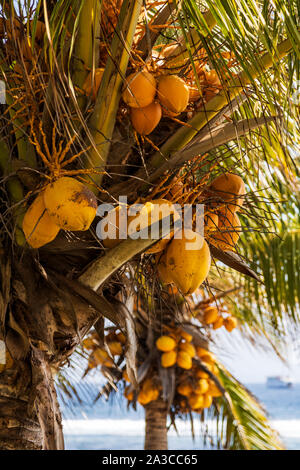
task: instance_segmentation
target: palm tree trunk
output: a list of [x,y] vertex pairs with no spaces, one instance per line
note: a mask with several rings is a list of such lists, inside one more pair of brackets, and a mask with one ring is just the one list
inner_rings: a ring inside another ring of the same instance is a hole
[[15,366],[0,373],[0,450],[38,450],[42,449],[42,434],[41,429],[37,415],[33,409],[31,412],[31,403],[32,393],[30,368],[25,365],[20,366]]
[[162,400],[157,400],[152,402],[145,406],[145,450],[168,450],[167,429],[167,404]]
[[39,351],[32,351],[32,363],[26,362],[14,362],[11,366],[0,373],[0,450],[63,450],[64,444],[60,412],[50,366]]

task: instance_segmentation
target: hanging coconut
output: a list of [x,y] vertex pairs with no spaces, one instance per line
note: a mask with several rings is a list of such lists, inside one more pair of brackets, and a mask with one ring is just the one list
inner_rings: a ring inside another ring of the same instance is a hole
[[174,238],[168,246],[165,253],[162,257],[161,263],[165,265],[166,270],[169,277],[184,295],[191,294],[199,287],[206,278],[210,269],[211,261],[210,251],[206,242],[203,237],[202,237],[191,230],[185,230],[180,239]]
[[234,317],[231,316],[224,319],[224,325],[227,331],[230,332],[237,327],[237,319]]
[[217,320],[219,316],[219,312],[217,307],[210,306],[205,309],[203,317],[203,322],[208,325],[213,323]]
[[28,209],[25,215],[23,220],[23,224],[22,228],[28,243],[32,248],[39,248],[49,243],[55,239],[60,229],[60,227],[54,223],[53,219],[49,215],[46,209],[44,202],[44,197],[43,193],[40,193]]
[[192,358],[196,356],[196,352],[195,348],[192,344],[188,343],[180,343],[179,348],[180,351],[184,351]]
[[97,200],[95,195],[83,184],[74,178],[66,177],[62,177],[47,186],[44,195],[44,202],[49,215],[53,221],[55,223],[63,229],[73,231],[83,231],[88,230],[96,215],[97,205]]
[[243,204],[244,197],[246,193],[245,184],[241,177],[237,175],[229,173],[225,173],[216,178],[212,183],[210,187],[211,192],[215,193],[216,197],[225,203],[228,211],[233,213],[239,211]]
[[181,350],[178,352],[177,359],[177,364],[180,368],[188,370],[192,368],[192,357],[186,352]]
[[159,123],[161,119],[162,114],[162,110],[160,105],[158,102],[154,102],[143,108],[131,108],[131,121],[134,128],[139,134],[144,135],[149,135],[156,127]]
[[177,356],[177,352],[174,350],[171,351],[163,353],[161,357],[161,364],[163,368],[166,368],[174,366],[176,363]]
[[153,75],[146,71],[139,71],[141,72],[134,73],[128,76],[126,80],[127,85],[122,95],[124,102],[129,106],[135,108],[143,108],[151,104],[154,100],[156,92],[156,81]]
[[184,111],[188,105],[189,99],[189,88],[184,81],[179,77],[175,75],[166,75],[159,78],[158,89],[158,96],[160,101],[162,105],[166,111],[177,115]]
[[156,344],[157,349],[164,352],[168,352],[172,350],[176,347],[176,342],[172,337],[164,335],[157,339]]
[[190,407],[194,410],[197,410],[203,407],[203,396],[198,394],[192,393],[194,394],[190,395],[188,400],[189,402]]
[[216,330],[222,327],[224,323],[223,317],[221,316],[219,316],[217,320],[214,322],[213,323],[213,329]]

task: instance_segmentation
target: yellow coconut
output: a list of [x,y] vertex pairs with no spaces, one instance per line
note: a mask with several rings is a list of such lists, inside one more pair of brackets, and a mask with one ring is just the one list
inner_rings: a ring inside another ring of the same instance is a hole
[[79,231],[83,231],[88,230],[96,215],[97,205],[97,200],[95,195],[83,184],[74,178],[66,177],[62,177],[47,186],[44,193],[44,202],[48,213],[54,223],[55,223],[64,230]]
[[197,382],[196,387],[194,387],[194,392],[198,394],[202,394],[206,393],[209,389],[209,382],[204,378],[200,378]]
[[198,355],[203,362],[208,363],[212,365],[216,362],[216,358],[214,354],[209,351],[206,351],[206,353],[202,353],[202,354],[200,357],[198,353]]
[[97,97],[104,71],[104,68],[98,68],[94,70],[94,74],[93,71],[90,72],[85,81],[83,87],[84,92],[89,96],[92,95],[92,99],[95,101]]
[[146,71],[139,71],[141,72],[134,73],[128,76],[126,80],[126,87],[122,94],[123,99],[127,105],[133,108],[143,108],[151,104],[154,100],[156,92],[156,81],[153,75]]
[[176,364],[177,354],[177,352],[173,350],[172,351],[166,352],[163,353],[161,357],[161,363],[162,367],[166,368],[171,367]]
[[168,112],[173,113],[177,115],[184,111],[188,105],[189,99],[189,88],[186,84],[183,79],[175,75],[166,75],[159,78],[158,89],[158,96],[160,101],[162,105]]
[[221,316],[219,316],[217,320],[213,323],[213,329],[216,330],[223,326],[223,317]]
[[28,209],[24,217],[22,227],[27,241],[32,248],[39,248],[54,240],[56,237],[60,229],[58,225],[50,217],[46,209],[44,202],[44,196],[41,192]]
[[243,205],[243,201],[246,191],[244,182],[240,176],[230,173],[226,173],[221,175],[214,180],[211,185],[210,190],[215,193],[217,198],[225,202],[230,212],[235,212],[239,210]]
[[187,342],[185,343],[180,343],[179,346],[180,351],[185,351],[191,358],[195,357],[196,353],[196,351],[195,347],[191,344]]
[[234,317],[231,316],[225,319],[224,320],[224,325],[227,331],[230,332],[237,327],[237,319]]
[[172,337],[164,335],[157,339],[156,344],[157,349],[163,352],[168,352],[173,350],[176,346],[176,342]]
[[185,230],[184,232],[179,234],[181,238],[174,238],[168,246],[166,252],[161,261],[165,266],[169,277],[184,295],[191,294],[197,290],[197,289],[207,277],[211,263],[211,258],[209,249],[207,244],[203,237],[202,237],[191,230]]
[[203,399],[203,402],[202,407],[205,408],[209,408],[212,404],[213,398],[209,393],[205,393],[207,394],[202,395]]
[[237,243],[239,239],[241,232],[241,224],[239,219],[238,214],[227,211],[225,215],[224,213],[219,216],[218,231],[213,233],[209,240],[211,244],[223,251],[234,251]]
[[214,307],[208,307],[204,310],[203,319],[204,323],[207,324],[211,324],[215,322],[218,319],[219,315],[218,308]]
[[189,396],[188,401],[190,406],[193,410],[197,410],[203,407],[203,395],[195,394],[193,394]]
[[134,128],[139,134],[144,135],[149,135],[156,127],[159,123],[161,119],[162,113],[161,105],[157,102],[151,102],[148,106],[141,108],[131,108],[131,121]]
[[197,346],[196,349],[197,354],[199,358],[200,358],[205,355],[209,352],[208,350],[199,346]]
[[178,352],[177,359],[177,364],[180,368],[188,370],[192,368],[192,357],[186,352],[181,350]]

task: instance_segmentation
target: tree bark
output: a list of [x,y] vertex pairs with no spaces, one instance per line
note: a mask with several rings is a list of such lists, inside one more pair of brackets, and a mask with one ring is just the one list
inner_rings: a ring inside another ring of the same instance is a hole
[[145,450],[168,450],[167,429],[167,403],[162,400],[157,400],[152,402],[145,406]]
[[20,361],[14,363],[0,373],[0,450],[62,450],[64,446],[61,419],[54,383],[49,365],[40,351],[33,351],[31,363]]
[[31,374],[30,367],[24,364],[20,365],[13,364],[14,366],[0,373],[0,450],[42,450],[42,434],[41,429],[37,415],[31,405],[32,397]]

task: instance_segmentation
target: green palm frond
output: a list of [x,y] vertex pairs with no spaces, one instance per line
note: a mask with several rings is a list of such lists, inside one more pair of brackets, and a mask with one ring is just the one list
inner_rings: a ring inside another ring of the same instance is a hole
[[215,416],[217,420],[217,432],[219,442],[223,448],[233,450],[280,450],[284,449],[283,445],[280,441],[277,434],[271,427],[268,421],[264,410],[255,397],[226,370],[220,366],[220,379],[226,391],[225,396],[218,399],[215,408]]

